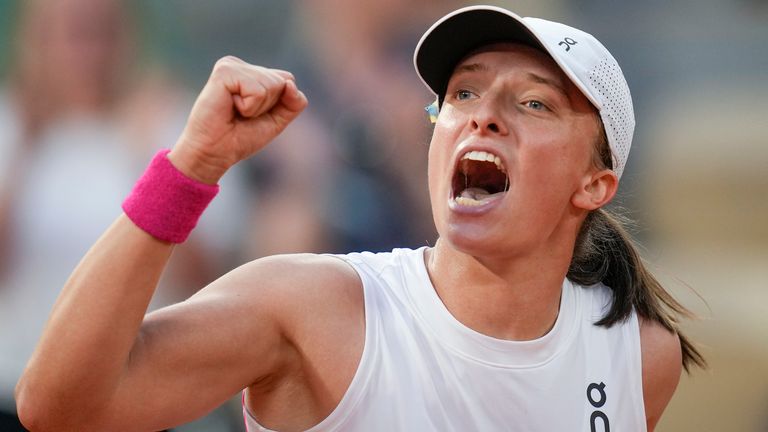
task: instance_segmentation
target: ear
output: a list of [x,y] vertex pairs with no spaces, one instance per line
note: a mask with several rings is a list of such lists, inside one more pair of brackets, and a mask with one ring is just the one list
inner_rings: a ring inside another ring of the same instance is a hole
[[614,196],[618,187],[618,178],[615,172],[609,169],[603,169],[605,170],[595,171],[591,175],[585,176],[584,180],[572,197],[571,202],[575,207],[589,211],[600,208],[609,202]]

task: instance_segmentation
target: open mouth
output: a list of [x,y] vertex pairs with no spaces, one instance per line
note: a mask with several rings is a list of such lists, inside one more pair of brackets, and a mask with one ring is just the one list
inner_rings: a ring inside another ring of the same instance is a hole
[[471,151],[462,156],[454,173],[452,184],[453,193],[452,197],[455,202],[462,206],[479,206],[493,199],[498,198],[509,189],[509,181],[506,170],[499,157],[486,151]]

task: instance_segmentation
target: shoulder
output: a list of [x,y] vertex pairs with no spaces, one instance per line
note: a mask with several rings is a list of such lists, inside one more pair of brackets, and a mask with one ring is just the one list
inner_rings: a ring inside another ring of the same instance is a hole
[[340,298],[349,298],[359,297],[362,301],[361,282],[354,268],[343,260],[333,256],[310,254],[292,254],[271,256],[249,262],[227,274],[218,281],[227,291],[250,298],[255,298],[274,312],[281,312],[291,315],[291,311],[304,306],[312,306],[316,309],[329,302],[333,302]]
[[288,282],[298,282],[309,279],[318,282],[322,281],[347,283],[359,281],[354,269],[343,260],[331,255],[307,254],[291,254],[271,256],[252,261],[235,270],[235,272],[239,273],[247,278],[267,274],[271,276],[270,281],[275,283]]
[[657,321],[639,317],[642,358],[642,372],[643,392],[648,430],[652,431],[672,397],[678,385],[682,370],[682,352],[679,338],[677,334],[669,330]]
[[301,330],[315,325],[320,327],[328,316],[338,320],[355,320],[363,315],[363,303],[362,284],[355,270],[343,260],[332,256],[309,254],[271,255],[249,262],[229,272],[197,293],[184,303],[192,305],[199,304],[198,309],[216,310],[220,316],[225,310],[230,322],[235,321],[246,327],[250,326],[263,333],[264,327],[293,343],[299,342]]
[[296,354],[311,355],[314,351],[309,347],[322,343],[328,346],[338,346],[337,341],[346,338],[358,338],[364,328],[364,301],[362,284],[354,268],[343,260],[332,256],[308,254],[270,256],[252,261],[231,271],[197,293],[185,303],[198,305],[194,310],[187,308],[187,316],[192,316],[192,311],[201,312],[194,316],[208,315],[209,326],[224,322],[228,329],[241,335],[243,341],[251,341],[240,347],[241,356],[252,359],[264,358],[268,350],[271,357],[277,356],[264,371],[274,371],[278,365],[296,361]]

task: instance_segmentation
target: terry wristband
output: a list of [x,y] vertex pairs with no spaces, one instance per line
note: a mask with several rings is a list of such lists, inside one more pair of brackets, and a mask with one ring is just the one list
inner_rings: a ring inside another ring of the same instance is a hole
[[183,243],[194,227],[205,209],[219,191],[219,186],[202,183],[188,177],[175,168],[166,156],[171,150],[165,149],[157,153],[122,205],[124,212],[138,227],[158,239],[174,243]]

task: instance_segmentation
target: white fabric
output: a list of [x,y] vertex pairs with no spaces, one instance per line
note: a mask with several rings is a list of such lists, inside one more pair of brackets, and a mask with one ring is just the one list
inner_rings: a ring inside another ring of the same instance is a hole
[[[593,325],[604,313],[610,300],[609,289],[601,285],[583,288],[564,281],[560,313],[552,330],[541,338],[531,341],[500,340],[475,332],[455,319],[437,296],[426,271],[422,250],[397,249],[390,253],[358,253],[340,256],[355,268],[363,281],[366,320],[365,343],[360,365],[342,401],[330,415],[308,431],[602,431],[646,431],[642,392],[640,344],[637,316],[633,313],[629,320],[608,329]],[[244,408],[245,421],[249,432],[269,432]],[[594,388],[588,398],[588,387],[604,383],[604,397]],[[603,415],[608,419],[610,428],[604,426]]]

